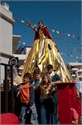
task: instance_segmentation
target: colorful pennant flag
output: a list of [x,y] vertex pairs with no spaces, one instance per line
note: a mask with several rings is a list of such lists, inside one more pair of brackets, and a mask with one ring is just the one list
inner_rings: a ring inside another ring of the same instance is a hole
[[22,43],[25,45],[25,42]]
[[12,18],[16,21],[18,21],[18,18]]
[[21,20],[22,23],[24,23],[24,20]]
[[57,34],[59,34],[59,31],[56,31]]
[[72,55],[69,56],[74,57]]
[[66,33],[62,32],[62,36],[64,36],[64,34]]
[[72,35],[72,38],[75,38],[75,35]]
[[52,31],[53,32],[54,32],[53,28]]
[[64,54],[62,53],[61,53],[62,55]]
[[66,54],[63,55],[66,56]]
[[66,34],[69,36],[70,38],[70,34]]

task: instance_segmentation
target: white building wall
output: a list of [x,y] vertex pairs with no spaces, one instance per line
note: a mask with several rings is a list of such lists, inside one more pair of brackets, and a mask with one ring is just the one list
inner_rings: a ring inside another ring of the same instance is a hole
[[[12,12],[11,12],[8,10],[9,8],[7,3],[7,7],[5,2],[5,6],[0,5],[0,52],[3,53],[7,54],[7,57],[1,56],[0,59],[1,59],[0,62],[3,63],[8,64],[8,61],[10,56],[8,58],[8,55],[13,55],[12,54],[12,33],[13,29],[14,21],[12,18]],[[3,81],[4,75],[4,68],[1,64],[0,70],[1,70],[0,76],[1,74],[0,79],[1,80],[0,83],[4,82]]]
[[1,16],[0,21],[0,30],[1,28],[0,35],[1,38],[0,43],[0,51],[9,54],[7,53],[12,54],[12,33],[14,20],[12,18],[12,13],[4,8],[0,5],[0,12]]
[[0,43],[0,48],[1,52],[9,53],[12,54],[12,24],[10,24],[6,21],[4,19],[0,19],[1,24],[2,26],[1,31],[1,35],[2,37]]

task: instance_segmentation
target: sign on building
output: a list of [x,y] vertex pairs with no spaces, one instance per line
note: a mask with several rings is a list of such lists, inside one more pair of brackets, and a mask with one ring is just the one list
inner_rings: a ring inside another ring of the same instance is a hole
[[9,65],[14,66],[18,66],[19,61],[18,58],[19,57],[13,57],[9,59]]

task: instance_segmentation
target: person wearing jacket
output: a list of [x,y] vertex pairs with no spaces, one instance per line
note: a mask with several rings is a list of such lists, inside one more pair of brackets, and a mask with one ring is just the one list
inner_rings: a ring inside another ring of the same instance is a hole
[[19,117],[20,123],[20,124],[24,124],[26,120],[26,115],[28,110],[30,109],[33,114],[33,112],[34,110],[34,114],[35,112],[36,114],[33,115],[36,115],[36,119],[35,120],[32,114],[31,117],[31,123],[33,123],[33,124],[34,125],[34,123],[37,123],[36,125],[38,124],[37,122],[37,115],[35,104],[34,97],[34,90],[32,86],[30,84],[31,78],[31,74],[29,73],[25,73],[23,80],[23,83],[21,83],[18,89],[17,97],[20,96],[21,108],[21,112]]

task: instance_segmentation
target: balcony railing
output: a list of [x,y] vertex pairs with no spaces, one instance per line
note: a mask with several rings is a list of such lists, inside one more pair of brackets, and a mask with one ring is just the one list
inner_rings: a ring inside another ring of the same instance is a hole
[[10,77],[11,81],[11,86],[10,90],[11,96],[10,102],[11,106],[11,111],[13,114],[14,110],[14,96],[13,83],[13,66],[8,65],[9,64],[1,63],[2,66],[4,66],[4,75],[5,77],[3,85],[4,83],[4,90],[5,98],[2,99],[6,100],[3,102],[5,102],[4,107],[5,105],[4,110],[4,112],[7,113],[8,111],[8,90],[9,92],[8,86],[7,73],[7,67],[9,66],[10,67],[11,75],[11,79]]

